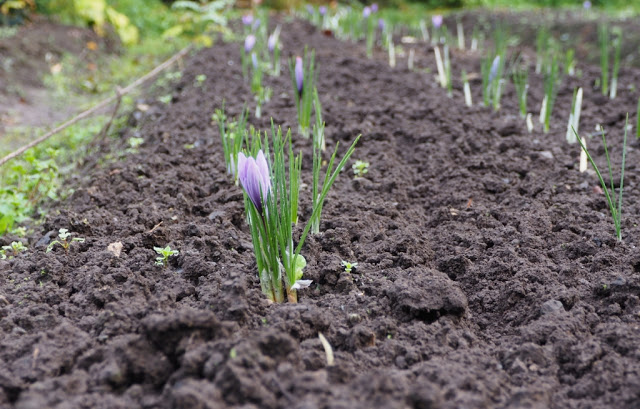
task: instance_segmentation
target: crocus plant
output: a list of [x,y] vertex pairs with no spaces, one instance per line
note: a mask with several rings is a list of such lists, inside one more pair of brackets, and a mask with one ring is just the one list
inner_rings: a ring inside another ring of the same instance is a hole
[[[251,153],[238,153],[238,177],[244,192],[246,213],[250,228],[259,276],[263,293],[273,302],[283,302],[286,296],[289,302],[297,302],[297,291],[310,285],[312,280],[302,280],[306,260],[299,254],[311,227],[311,222],[307,222],[296,247],[293,238],[293,221],[297,219],[298,193],[300,184],[301,154],[294,155],[291,143],[291,135],[290,130],[284,137],[280,128],[276,129],[272,122],[270,139],[264,133],[264,139],[259,136],[252,141]],[[317,201],[312,208],[311,221],[317,216],[331,186],[353,152],[359,136],[353,143],[329,178],[323,185]]]
[[255,34],[250,34],[245,37],[243,49],[241,51],[241,58],[243,77],[248,79],[248,69],[252,59],[251,55],[254,49],[257,40]]
[[274,76],[278,77],[280,74],[280,68],[281,66],[280,61],[281,45],[279,40],[279,36],[281,28],[279,24],[272,34],[268,38],[267,44],[267,48],[269,52],[272,57],[272,72]]
[[313,102],[313,94],[315,86],[315,61],[314,52],[308,53],[305,48],[304,57],[298,56],[291,60],[289,64],[291,75],[292,83],[294,90],[294,99],[296,104],[299,127],[299,134],[308,139],[310,130],[311,113]]

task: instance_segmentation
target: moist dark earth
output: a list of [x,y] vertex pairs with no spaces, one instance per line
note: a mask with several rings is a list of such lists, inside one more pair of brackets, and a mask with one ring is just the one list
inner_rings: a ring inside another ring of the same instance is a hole
[[[636,137],[629,137],[622,224],[623,242],[617,242],[605,198],[593,172],[578,172],[579,147],[564,140],[573,86],[585,87],[581,128],[584,134],[593,134],[597,123],[606,127],[616,179],[618,175],[625,115],[634,123],[639,69],[622,67],[618,97],[610,101],[593,85],[600,71],[579,61],[580,77],[564,77],[548,134],[537,128],[530,134],[518,113],[514,86],[508,85],[499,112],[476,105],[467,109],[458,82],[450,99],[436,83],[432,47],[415,43],[417,72],[406,69],[406,55],[399,52],[397,68],[389,69],[383,49],[367,60],[363,44],[340,42],[302,21],[283,25],[284,55],[301,53],[305,44],[316,50],[318,85],[329,148],[340,142],[340,153],[359,133],[363,136],[346,170],[339,176],[324,208],[321,234],[309,238],[302,251],[308,262],[305,275],[314,284],[299,293],[299,304],[271,304],[260,290],[241,190],[227,176],[217,127],[210,115],[225,102],[228,117],[239,115],[245,102],[253,100],[240,68],[240,44],[219,43],[188,58],[170,104],[153,103],[147,112],[135,112],[119,139],[112,140],[111,157],[124,150],[128,136],[143,136],[144,145],[116,161],[90,160],[69,183],[75,193],[49,210],[47,219],[29,239],[27,252],[0,263],[0,408],[606,408],[640,408],[640,278],[638,166],[640,154]],[[297,128],[290,78],[285,70],[280,78],[264,77],[274,92],[260,119],[249,119],[258,129],[269,129],[271,116],[277,126]],[[304,151],[305,186],[302,191],[301,220],[310,215],[310,142],[294,134],[295,149]],[[479,53],[452,50],[454,77],[459,78],[462,69],[479,74]],[[44,252],[59,228],[67,228],[86,242]],[[165,269],[154,265],[154,245],[180,250]],[[536,118],[542,96],[542,78],[532,74],[529,105]],[[596,136],[588,141],[598,165],[605,167],[602,143]],[[350,167],[354,160],[370,161],[369,173],[356,179]],[[335,354],[335,365],[329,367],[318,333],[325,335]],[[471,83],[476,104],[481,101],[479,79]],[[106,248],[117,241],[123,245],[119,258]],[[359,263],[351,273],[345,272],[341,260]],[[201,74],[208,76],[200,87],[194,79]]]

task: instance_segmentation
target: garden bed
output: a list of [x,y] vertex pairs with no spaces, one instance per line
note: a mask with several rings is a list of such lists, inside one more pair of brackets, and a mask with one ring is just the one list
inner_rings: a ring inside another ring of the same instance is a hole
[[[515,91],[507,87],[500,112],[476,105],[468,109],[458,88],[450,99],[429,74],[407,70],[401,55],[396,69],[389,68],[382,52],[367,60],[362,45],[340,42],[300,20],[283,25],[284,54],[301,52],[306,44],[317,52],[318,85],[329,147],[339,141],[343,151],[358,134],[363,134],[352,159],[370,162],[368,174],[356,179],[350,168],[339,176],[325,206],[320,235],[309,237],[302,252],[308,263],[304,277],[313,280],[312,287],[299,292],[299,304],[270,304],[261,292],[240,190],[226,174],[218,129],[210,116],[225,103],[227,116],[237,116],[252,97],[240,70],[240,45],[219,43],[189,59],[169,105],[158,103],[132,115],[132,126],[123,137],[142,136],[146,142],[122,160],[86,170],[73,195],[50,211],[48,219],[29,240],[27,253],[0,262],[0,406],[20,408],[219,408],[322,408],[636,408],[640,399],[640,264],[638,213],[638,142],[629,138],[623,212],[623,242],[617,242],[606,202],[593,172],[578,173],[579,148],[564,141],[574,82],[589,86],[598,75],[597,67],[581,66],[583,78],[562,86],[549,133],[529,132],[518,114]],[[620,156],[625,112],[634,113],[638,94],[622,87],[638,81],[638,69],[622,69],[619,96],[611,102],[596,90],[585,89],[581,129],[605,125],[616,167]],[[287,73],[264,81],[275,90],[260,119],[249,119],[258,129],[270,128],[270,117],[284,128],[298,128],[290,80]],[[61,227],[86,241],[46,253],[47,245]],[[479,54],[456,52],[451,56],[455,70],[479,71]],[[154,265],[154,247],[169,245],[180,252],[165,269]],[[303,170],[310,174],[311,142],[294,136],[295,148],[304,151]],[[416,67],[435,67],[429,47],[417,51]],[[333,348],[336,364],[329,367],[318,334],[323,333]],[[589,145],[598,163],[603,163],[604,152],[596,137]],[[532,84],[531,107],[539,107],[542,95]],[[344,272],[342,260],[359,263],[351,273]],[[107,246],[118,241],[123,244],[119,258]],[[302,201],[302,221],[309,215],[309,201]],[[480,102],[477,84],[472,84],[475,101]],[[309,197],[309,179],[300,197]]]

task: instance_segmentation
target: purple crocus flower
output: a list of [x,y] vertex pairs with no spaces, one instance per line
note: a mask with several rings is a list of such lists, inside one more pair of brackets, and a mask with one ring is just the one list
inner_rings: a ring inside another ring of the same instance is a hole
[[278,38],[275,32],[269,36],[267,44],[268,46],[268,50],[271,52],[273,52],[276,46]]
[[384,19],[380,18],[379,20],[378,18],[378,28],[382,31],[384,31],[385,27],[385,23]]
[[301,57],[297,55],[296,59],[295,66],[294,72],[295,70],[295,78],[299,96],[301,96],[303,91],[304,80],[303,61]]
[[437,28],[440,28],[443,22],[443,18],[442,15],[435,15],[432,17],[432,21],[433,25]]
[[247,14],[242,16],[242,23],[246,26],[251,25],[253,21],[253,17],[251,14]]
[[489,83],[492,83],[494,79],[495,79],[497,75],[500,62],[500,57],[498,54],[494,59],[491,66],[489,76]]
[[589,0],[587,0],[583,2],[583,7],[586,11],[587,10],[591,9],[592,4],[591,3]]
[[375,13],[378,11],[378,5],[377,3],[373,3],[370,7],[372,12]]
[[255,35],[251,34],[250,34],[246,37],[244,47],[245,48],[245,52],[249,53],[253,48],[254,47],[256,42],[256,38]]
[[255,19],[253,23],[252,28],[254,31],[259,27],[261,23],[260,19]]
[[371,14],[372,11],[370,7],[369,6],[365,6],[363,10],[363,16],[364,18],[368,18]]
[[327,12],[327,10],[328,10],[326,6],[321,6],[320,5],[319,10],[320,15],[324,16]]
[[271,181],[269,168],[264,153],[260,150],[256,158],[250,157],[246,157],[243,152],[238,153],[238,177],[244,190],[256,208],[259,214],[263,214],[264,204],[271,188]]
[[308,4],[307,3],[306,8],[307,12],[312,15],[314,14],[314,10],[313,6],[312,6]]

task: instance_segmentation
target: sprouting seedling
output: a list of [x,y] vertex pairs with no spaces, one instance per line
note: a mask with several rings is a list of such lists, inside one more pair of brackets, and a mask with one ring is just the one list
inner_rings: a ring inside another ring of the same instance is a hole
[[458,48],[461,50],[465,49],[465,45],[464,30],[463,25],[461,21],[457,21],[457,30]]
[[350,262],[343,260],[342,261],[342,266],[344,267],[344,271],[349,274],[353,271],[352,270],[356,268],[358,264],[357,262]]
[[194,86],[199,87],[201,87],[206,79],[207,79],[207,76],[204,74],[200,74],[195,77],[195,79]]
[[304,57],[298,56],[291,60],[289,64],[291,74],[292,84],[296,94],[294,98],[296,105],[299,127],[299,132],[305,139],[309,137],[311,117],[311,113],[313,102],[313,94],[315,86],[315,52],[308,53],[305,47]]
[[540,116],[540,121],[544,126],[544,133],[548,132],[550,128],[550,121],[551,115],[557,94],[557,85],[559,78],[558,63],[557,58],[554,54],[550,62],[550,66],[546,70],[544,78],[544,90],[545,94],[542,102]]
[[575,56],[575,51],[574,49],[570,49],[566,51],[565,58],[565,72],[566,74],[571,76],[575,75],[575,69],[576,65]]
[[443,21],[443,19],[442,15],[433,15],[432,18],[433,31],[431,39],[432,43],[433,44],[434,44],[439,40],[440,36],[440,29],[442,25]]
[[636,116],[636,138],[640,138],[640,99],[639,97],[638,102]]
[[581,87],[574,91],[573,99],[567,129],[566,140],[571,144],[576,142],[575,134],[579,132],[579,123],[580,119],[582,102],[583,92]]
[[526,68],[522,67],[523,68],[517,68],[513,71],[512,76],[518,99],[520,114],[522,118],[526,117],[527,113],[527,94],[529,86],[528,83],[528,72]]
[[6,253],[10,251],[10,256],[15,257],[19,255],[22,252],[26,251],[27,249],[22,242],[18,241],[13,241],[10,245],[2,246],[2,255],[4,255],[3,259],[6,258]]
[[161,266],[165,268],[168,267],[169,257],[174,256],[179,254],[179,250],[172,250],[168,244],[165,248],[159,247],[153,247],[154,251],[160,256],[156,258],[155,265]]
[[601,90],[603,95],[607,95],[608,91],[609,51],[609,32],[608,27],[604,24],[598,25],[598,38],[600,49],[601,80]]
[[238,116],[234,122],[227,123],[227,118],[224,112],[224,102],[222,108],[216,110],[211,119],[218,123],[223,149],[227,172],[232,175],[235,181],[237,177],[236,173],[238,152],[240,152],[244,141],[246,137],[246,131],[245,127],[248,116],[248,111],[244,107],[242,113]]
[[254,34],[250,34],[245,37],[244,44],[242,48],[241,60],[242,66],[243,77],[248,79],[248,72],[251,56],[252,53],[256,45],[257,39]]
[[576,134],[576,138],[580,144],[588,159],[594,169],[603,189],[611,214],[614,224],[617,241],[622,241],[621,228],[622,204],[624,175],[626,156],[626,148],[628,125],[628,113],[625,121],[623,145],[621,172],[619,186],[619,192],[617,198],[613,180],[613,175],[604,129],[601,127],[602,136],[610,182],[610,187],[608,187],[594,160],[583,143],[581,138]]
[[468,77],[466,71],[463,70],[462,73],[463,88],[465,101],[466,106],[471,107],[472,105],[472,96],[469,82]]
[[368,172],[368,169],[370,165],[370,163],[365,161],[360,160],[356,160],[354,164],[352,165],[352,169],[356,178],[361,177]]
[[46,252],[50,252],[56,245],[60,245],[64,249],[65,253],[68,253],[72,243],[77,242],[81,243],[86,240],[83,238],[75,237],[71,238],[71,235],[76,233],[69,232],[68,229],[60,228],[58,235],[58,239],[51,242],[48,246]]
[[281,48],[279,38],[281,27],[279,24],[274,31],[269,37],[267,43],[268,52],[272,53],[272,71],[274,76],[278,77],[280,74],[281,65],[280,60],[280,56]]
[[[313,208],[311,216],[304,228],[296,246],[293,239],[293,227],[295,218],[292,213],[297,211],[297,204],[292,203],[297,194],[292,194],[292,189],[300,183],[301,154],[294,155],[290,130],[284,137],[280,128],[276,129],[272,120],[271,139],[265,131],[264,140],[259,134],[255,135],[247,155],[241,152],[238,156],[238,178],[243,188],[245,208],[250,229],[262,291],[273,302],[283,302],[285,292],[289,302],[297,302],[297,291],[310,285],[311,281],[302,279],[303,269],[307,261],[299,254],[311,227],[311,221],[318,217],[321,206],[327,196],[328,191],[354,150],[359,137],[352,144],[325,184]],[[335,157],[338,146],[332,155]]]
[[609,95],[611,99],[615,98],[617,94],[617,87],[618,77],[620,64],[620,60],[622,37],[622,32],[620,28],[616,27],[615,32],[617,33],[615,39],[613,43],[614,49],[614,59],[613,63],[611,83]]

